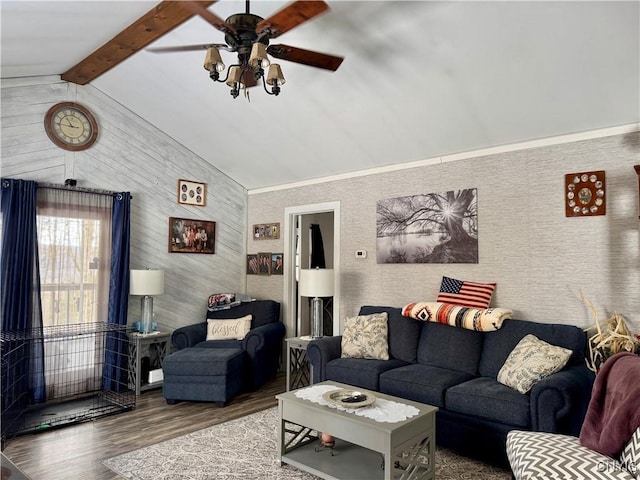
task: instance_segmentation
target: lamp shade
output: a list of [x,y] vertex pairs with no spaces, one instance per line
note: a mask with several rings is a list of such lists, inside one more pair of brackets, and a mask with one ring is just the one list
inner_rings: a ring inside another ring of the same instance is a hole
[[164,270],[130,270],[130,295],[140,295],[144,296],[149,295],[158,295],[163,293],[164,289]]
[[300,295],[304,297],[329,297],[334,295],[334,269],[302,269],[300,272],[300,278],[299,283]]

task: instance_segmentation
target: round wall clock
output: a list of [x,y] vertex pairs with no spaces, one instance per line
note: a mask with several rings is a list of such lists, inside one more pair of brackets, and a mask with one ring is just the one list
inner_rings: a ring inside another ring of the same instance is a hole
[[94,116],[87,108],[79,104],[72,102],[62,102],[55,105],[49,109],[45,117],[44,125],[48,136],[55,144],[61,148],[72,151],[78,151],[86,149],[92,146],[97,139],[98,131],[98,125]]

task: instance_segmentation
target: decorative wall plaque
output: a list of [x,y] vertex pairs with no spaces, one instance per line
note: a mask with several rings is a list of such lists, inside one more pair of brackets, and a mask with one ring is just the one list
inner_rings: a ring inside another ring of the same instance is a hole
[[588,172],[573,173],[565,175],[565,208],[567,217],[576,217],[606,215],[606,196],[605,171],[592,171]]

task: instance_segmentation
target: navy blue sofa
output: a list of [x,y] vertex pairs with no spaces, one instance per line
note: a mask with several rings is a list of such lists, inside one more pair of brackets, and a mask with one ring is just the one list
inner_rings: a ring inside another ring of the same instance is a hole
[[[585,332],[575,326],[532,322],[512,319],[504,321],[501,329],[491,332],[478,332],[431,322],[425,322],[402,316],[400,307],[362,306],[360,315],[388,312],[388,326],[389,360],[341,358],[341,336],[325,337],[311,341],[307,348],[307,355],[313,367],[313,383],[331,380],[440,407],[436,417],[437,445],[499,465],[507,465],[506,440],[508,432],[514,429],[562,433],[578,435],[589,403],[594,376],[585,366],[584,356],[587,341]],[[562,370],[540,381],[525,395],[496,381],[497,375],[512,349],[528,333],[545,341],[574,351],[568,363]]]
[[[280,320],[280,303],[270,300],[258,300],[256,301],[243,303],[230,309],[207,312],[207,319],[230,319],[239,318],[252,314],[251,331],[241,340],[206,340],[207,330],[207,321],[205,321],[176,329],[172,335],[172,343],[178,351],[189,348],[198,349],[225,349],[229,352],[239,349],[242,353],[242,381],[241,390],[250,391],[256,390],[275,375],[279,368],[282,344],[286,328]],[[185,389],[185,385],[179,385],[176,390]],[[198,389],[197,385],[190,385],[190,388]],[[199,392],[192,392],[197,398]],[[193,350],[196,355],[198,350]],[[201,373],[206,376],[206,371]],[[180,398],[173,395],[172,398]],[[200,388],[205,388],[203,384]]]

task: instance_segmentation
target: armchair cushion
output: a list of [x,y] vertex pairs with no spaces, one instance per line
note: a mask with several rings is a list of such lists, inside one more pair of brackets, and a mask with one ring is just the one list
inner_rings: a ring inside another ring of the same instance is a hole
[[619,461],[589,449],[581,445],[577,437],[552,433],[512,430],[507,437],[507,454],[515,480],[532,480],[559,479],[568,480],[599,479],[635,480]]

